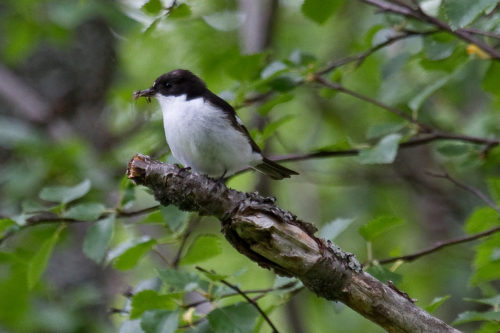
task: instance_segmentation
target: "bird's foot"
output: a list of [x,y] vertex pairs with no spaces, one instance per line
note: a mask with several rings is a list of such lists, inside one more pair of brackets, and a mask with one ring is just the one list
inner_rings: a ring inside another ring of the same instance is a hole
[[226,176],[227,170],[225,170],[223,174],[217,179],[216,180],[217,183],[221,185],[225,185],[225,184],[227,180],[228,179],[224,176]]
[[191,172],[192,168],[188,166],[189,167],[183,167],[179,165],[178,165],[180,168],[180,172]]

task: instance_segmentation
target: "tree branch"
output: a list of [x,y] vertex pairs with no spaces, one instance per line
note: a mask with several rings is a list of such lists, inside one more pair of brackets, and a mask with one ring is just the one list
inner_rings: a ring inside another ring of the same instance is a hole
[[378,263],[383,264],[394,263],[392,262],[401,261],[410,262],[428,254],[434,253],[446,247],[450,246],[464,243],[479,239],[493,234],[499,232],[500,232],[500,227],[495,227],[486,231],[469,236],[466,236],[446,241],[440,242],[426,249],[419,251],[415,253],[386,259],[378,260]]
[[325,79],[318,75],[315,74],[314,81],[332,90],[338,91],[354,97],[358,99],[362,100],[386,110],[416,125],[424,132],[429,133],[433,131],[431,128],[417,120],[401,110],[383,103],[370,97],[349,89],[345,87],[338,83],[329,81]]
[[[61,223],[77,223],[92,222],[87,220],[79,220],[71,218],[65,217],[60,216],[54,213],[45,211],[41,211],[39,214],[29,217],[24,225],[21,225],[16,229],[6,232],[0,240],[0,246],[9,238],[13,236],[17,233],[27,228],[42,224]],[[119,209],[114,210],[116,217],[130,217],[145,214],[153,211],[159,208],[159,204],[154,206],[145,208],[134,211],[123,211]],[[104,218],[110,214],[109,211],[100,215],[98,219]]]
[[172,267],[177,268],[178,268],[182,254],[183,251],[187,243],[187,240],[198,223],[200,222],[201,218],[199,217],[194,217],[189,220],[188,225],[186,229],[183,234],[183,236],[181,240],[181,243],[173,260]]
[[[434,133],[418,138],[411,139],[405,142],[399,143],[399,149],[410,148],[431,143],[435,141],[453,141],[464,142],[473,144],[486,145],[490,149],[500,143],[500,140],[458,135],[446,133],[442,133],[434,132]],[[302,153],[281,155],[270,157],[274,161],[281,162],[292,161],[296,161],[334,157],[355,156],[363,149],[347,149],[345,150],[323,150],[310,153]]]
[[[256,294],[254,293],[260,294],[255,297],[252,299],[256,300],[256,298],[261,298],[266,295],[274,291],[288,289],[294,286],[297,282],[294,281],[294,282],[286,284],[286,285],[274,288],[260,289],[244,290],[243,292],[247,294]],[[187,309],[191,307],[195,307],[201,304],[207,303],[212,301],[212,299],[207,298],[205,299],[194,302],[182,305],[183,308]],[[233,292],[231,293],[224,294],[219,296],[219,298],[225,298],[232,297],[240,294],[236,292]],[[298,290],[304,289],[303,288],[303,287],[298,288]]]
[[[461,237],[456,239],[440,242],[428,248],[412,254],[396,257],[379,260],[377,261],[381,264],[385,264],[400,261],[410,262],[421,257],[438,251],[446,247],[453,245],[465,243],[485,237],[500,231],[500,227],[495,227],[485,231],[474,235]],[[427,172],[428,175],[439,178],[443,178],[448,180],[458,187],[463,189],[473,194],[499,213],[500,213],[500,208],[491,199],[478,189],[462,182],[452,177],[445,171],[442,173]]]
[[273,198],[267,198],[254,193],[244,193],[229,189],[224,184],[190,172],[175,165],[165,164],[138,153],[129,163],[127,175],[138,184],[147,186],[162,205],[173,204],[184,210],[197,212],[201,215],[211,215],[216,217],[222,222],[222,230],[227,240],[240,252],[263,267],[274,270],[278,274],[296,277],[302,281],[307,288],[325,299],[339,301],[391,332],[458,332],[458,331],[414,305],[410,299],[363,271],[360,265],[353,255],[343,251],[332,243],[313,236],[316,229],[312,224],[299,220],[292,214],[277,207]]
[[[415,9],[406,4],[406,6],[400,2],[397,4],[382,0],[360,0],[363,2],[381,9],[384,11],[390,12],[413,18],[433,25],[439,29],[454,35],[467,42],[474,44],[490,55],[493,59],[500,60],[500,51],[492,47],[479,39],[476,38],[467,31],[463,29],[458,29],[454,30],[446,23],[434,17],[428,15],[419,8]],[[473,33],[477,34],[477,31]]]
[[329,81],[316,74],[312,80],[328,88],[354,97],[372,104],[401,117],[402,118],[417,126],[421,132],[429,134],[428,139],[421,139],[424,141],[416,141],[412,143],[416,145],[436,140],[453,140],[477,144],[482,144],[486,146],[482,154],[487,154],[488,151],[500,144],[500,140],[496,139],[482,138],[458,134],[441,132],[441,131],[433,128],[415,119],[403,111],[367,96],[347,88],[338,83]]
[[442,173],[436,173],[427,171],[427,174],[433,177],[446,179],[458,187],[471,193],[480,199],[489,206],[495,210],[500,214],[500,207],[494,202],[486,195],[478,189],[462,182],[456,179],[451,176],[445,171]]
[[328,73],[336,68],[343,66],[350,63],[356,62],[357,67],[361,65],[365,59],[374,53],[383,48],[393,44],[398,41],[411,37],[422,36],[433,34],[439,32],[439,30],[425,31],[423,32],[407,30],[403,30],[400,34],[389,38],[385,41],[376,45],[371,48],[367,50],[351,56],[334,61],[324,68],[316,73],[318,75],[323,75]]
[[[260,307],[256,301],[251,298],[237,286],[230,283],[224,279],[222,279],[219,281],[231,289],[235,291],[240,295],[249,303],[253,306],[254,306],[271,328],[273,333],[280,333],[267,315]],[[213,273],[206,270],[196,265],[196,269],[202,272],[207,273]]]

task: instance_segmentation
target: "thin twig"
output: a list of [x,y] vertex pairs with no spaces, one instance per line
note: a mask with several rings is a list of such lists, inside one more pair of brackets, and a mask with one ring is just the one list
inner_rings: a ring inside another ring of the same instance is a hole
[[408,38],[412,37],[428,35],[433,34],[440,31],[436,30],[422,32],[405,30],[401,34],[391,37],[390,37],[385,41],[376,45],[369,49],[360,53],[340,59],[333,62],[323,69],[315,73],[318,75],[323,75],[328,73],[334,69],[356,61],[356,66],[360,66],[364,61],[368,57],[377,51],[398,41]]
[[451,176],[445,171],[441,173],[438,173],[427,171],[427,174],[433,177],[446,179],[458,187],[467,191],[471,193],[480,199],[500,214],[500,208],[497,204],[481,191],[478,189],[462,182],[456,179]]
[[460,29],[470,33],[484,36],[500,40],[500,34],[490,31],[484,31],[473,27],[469,27]]
[[[80,220],[66,217],[62,217],[50,212],[42,212],[41,214],[37,215],[31,217],[26,220],[26,224],[20,226],[16,229],[9,231],[0,238],[0,246],[9,238],[21,231],[27,228],[38,225],[42,224],[61,223],[79,223],[92,222],[85,220]],[[156,206],[149,207],[135,211],[123,211],[116,209],[113,211],[117,217],[130,217],[144,214],[155,210],[159,208],[159,205],[154,205]],[[100,215],[98,218],[98,220],[107,216],[112,213],[108,211]]]
[[400,109],[393,107],[367,96],[349,89],[338,83],[329,81],[319,76],[315,76],[314,81],[330,89],[344,93],[377,106],[401,117],[418,126],[422,133],[430,133],[431,137],[434,137],[430,141],[438,139],[441,140],[453,140],[467,142],[477,144],[482,144],[487,145],[489,149],[490,149],[500,144],[500,140],[496,139],[483,138],[451,133],[442,132],[431,127],[415,119]]
[[[260,294],[255,297],[252,299],[257,300],[261,298],[274,291],[288,289],[294,286],[297,282],[295,281],[290,284],[286,284],[282,286],[275,288],[260,289],[250,290],[244,290],[243,292],[246,294],[253,294],[255,293]],[[201,304],[202,304],[213,301],[210,299],[205,299],[183,305],[181,306],[185,308],[195,307]],[[237,292],[233,292],[231,293],[227,293],[220,296],[219,298],[226,298],[236,296],[241,294]],[[299,288],[302,289],[303,287]]]
[[123,211],[119,209],[116,209],[116,213],[117,217],[128,217],[145,214],[156,210],[159,209],[160,205],[156,205],[149,207],[137,210],[138,211]]
[[432,132],[432,130],[426,125],[415,119],[409,115],[402,111],[396,108],[383,103],[370,97],[349,89],[343,86],[338,83],[329,81],[317,75],[314,77],[314,81],[332,90],[338,91],[352,96],[356,98],[377,106],[397,115],[402,118],[416,125],[424,132]]
[[[256,301],[251,298],[237,286],[232,284],[227,281],[223,279],[220,282],[239,293],[243,298],[257,309],[257,310],[263,317],[272,329],[273,333],[280,333],[267,315],[260,307]],[[213,272],[210,272],[196,265],[196,269],[202,272],[206,273],[213,274]]]
[[109,314],[129,314],[130,312],[126,310],[117,308],[113,308],[113,307],[109,309]]
[[415,9],[408,5],[392,3],[384,0],[359,0],[363,2],[381,9],[384,11],[390,12],[402,15],[407,17],[414,18],[420,21],[428,23],[443,31],[450,33],[467,42],[474,44],[487,53],[494,59],[499,60],[500,58],[500,51],[492,47],[481,40],[476,38],[467,31],[463,29],[453,29],[446,23],[434,17],[428,15],[420,9]]
[[163,262],[166,266],[170,266],[168,259],[158,250],[157,249],[153,249],[152,252],[154,252]]
[[172,267],[177,268],[179,265],[182,254],[183,251],[187,243],[187,241],[192,232],[195,228],[196,225],[200,222],[201,218],[202,217],[196,216],[189,220],[188,225],[183,235],[180,246],[172,262]]
[[449,246],[465,243],[485,237],[495,233],[500,232],[500,226],[489,229],[489,230],[469,236],[462,237],[446,241],[439,242],[435,245],[426,249],[412,254],[396,257],[379,260],[378,259],[378,263],[382,264],[386,264],[391,263],[398,261],[410,262],[421,257],[435,252]]
[[[380,260],[378,262],[381,264],[391,263],[400,260],[408,262],[429,254],[433,253],[441,249],[449,246],[463,243],[475,240],[492,234],[500,231],[500,227],[495,227],[486,231],[470,236],[461,237],[456,239],[440,242],[433,246],[424,250],[408,255]],[[500,214],[500,208],[489,197],[479,190],[452,177],[445,170],[441,173],[429,172],[428,170],[427,174],[433,177],[446,179],[458,187],[463,189],[471,193],[480,199]]]

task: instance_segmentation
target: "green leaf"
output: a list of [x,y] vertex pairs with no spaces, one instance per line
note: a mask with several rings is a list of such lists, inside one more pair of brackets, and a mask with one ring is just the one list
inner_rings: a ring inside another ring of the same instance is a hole
[[352,218],[338,218],[326,224],[320,229],[319,233],[319,237],[330,240],[333,240],[351,224],[355,220]]
[[433,83],[429,85],[428,85],[409,101],[408,106],[409,106],[411,110],[416,111],[420,108],[424,101],[426,101],[432,94],[443,86],[450,80],[451,76],[452,75],[446,75]]
[[163,309],[172,310],[176,308],[177,306],[176,302],[179,298],[179,294],[171,294],[159,295],[157,291],[153,290],[144,290],[139,292],[132,297],[131,306],[130,318],[132,319],[139,318],[145,311],[153,309]]
[[142,238],[136,239],[130,242],[123,243],[109,253],[108,258],[109,261],[113,260],[113,267],[120,270],[128,270],[136,266],[139,260],[146,254],[151,250],[156,243],[156,239],[151,239],[148,237],[144,237]]
[[40,202],[28,199],[23,201],[21,205],[23,214],[24,213],[29,213],[34,212],[36,213],[47,210],[51,208],[49,208],[41,204]]
[[208,25],[217,30],[224,31],[229,31],[237,29],[241,25],[243,18],[238,11],[231,11],[225,10],[223,11],[217,12],[202,16],[203,19]]
[[466,144],[454,143],[447,143],[440,145],[437,149],[437,151],[441,154],[445,156],[450,157],[460,156],[466,153],[470,150],[470,146]]
[[85,239],[84,238],[83,251],[86,256],[98,263],[101,263],[107,250],[112,237],[113,233],[115,218],[115,214],[110,214],[110,215],[94,223],[88,230]]
[[7,218],[1,218],[0,221],[0,235],[6,230],[9,228],[17,225],[17,223],[11,219]]
[[195,241],[191,245],[187,251],[185,256],[181,259],[181,264],[188,265],[198,263],[207,260],[216,256],[222,253],[222,249],[220,240],[217,236],[211,235],[202,235],[197,237]]
[[358,229],[360,233],[366,241],[371,241],[378,236],[390,229],[398,225],[403,224],[404,220],[398,217],[394,216],[381,216],[372,220]]
[[269,123],[265,126],[261,133],[258,133],[261,135],[257,135],[256,140],[259,145],[262,145],[268,139],[276,132],[278,128],[295,118],[295,116],[291,115],[285,115],[277,120]]
[[358,158],[361,164],[381,164],[392,163],[396,156],[398,149],[399,142],[402,136],[399,134],[389,134],[380,140],[378,144],[371,148],[360,151]]
[[497,204],[500,203],[500,178],[488,178],[487,181],[489,191],[494,200]]
[[281,94],[276,97],[269,100],[259,106],[258,110],[259,114],[264,115],[262,116],[268,115],[271,110],[276,106],[287,102],[293,99],[294,95],[292,94]]
[[465,300],[478,303],[489,305],[493,307],[500,307],[500,295],[498,295],[488,298],[477,299],[471,298],[464,298]]
[[262,65],[265,59],[265,53],[257,53],[249,55],[240,55],[239,53],[232,56],[230,60],[227,63],[226,71],[229,75],[237,80],[242,81],[250,81],[254,79],[258,76],[258,72]]
[[474,269],[473,274],[471,278],[471,284],[476,285],[482,283],[491,281],[500,278],[500,260],[492,260],[492,256],[494,255],[494,251],[497,250],[500,243],[500,234],[494,234],[482,241],[476,248],[476,254],[473,265]]
[[54,233],[51,237],[44,242],[40,248],[36,253],[31,259],[28,264],[27,277],[28,284],[28,288],[31,289],[36,285],[46,268],[48,262],[52,253],[54,247],[59,237],[60,232],[63,228],[62,224]]
[[207,315],[208,321],[212,330],[218,333],[248,333],[252,332],[255,324],[255,320],[258,314],[257,310],[251,305],[247,303],[239,303],[215,309]]
[[178,324],[178,317],[179,315],[177,311],[157,310],[149,310],[144,313],[141,318],[141,327],[145,333],[173,333],[177,330]]
[[160,212],[169,228],[174,232],[178,230],[184,223],[186,223],[189,216],[189,212],[182,211],[174,205],[167,206],[160,206]]
[[188,17],[191,15],[191,9],[187,4],[183,3],[175,7],[170,10],[168,17],[172,19],[176,19]]
[[449,35],[444,33],[440,33],[424,38],[424,46],[423,50],[425,54],[425,58],[432,61],[437,61],[446,59],[453,55],[454,50],[457,46],[457,43],[455,39]]
[[262,79],[267,79],[269,78],[285,72],[288,70],[288,66],[284,63],[280,61],[273,61],[265,67],[262,71],[260,75]]
[[466,52],[465,47],[459,44],[453,49],[453,53],[449,57],[447,54],[435,55],[433,56],[436,57],[445,58],[438,61],[432,60],[428,58],[420,57],[420,65],[428,71],[432,71],[450,73],[457,71],[457,67],[458,68],[463,65],[469,61],[469,57]]
[[149,14],[156,15],[163,9],[163,6],[160,0],[149,0],[141,7],[143,11]]
[[121,324],[119,328],[118,333],[144,333],[144,332],[141,328],[140,324],[140,320],[126,320]]
[[498,97],[500,94],[498,87],[498,79],[500,76],[500,63],[497,61],[491,61],[490,65],[483,79],[482,86],[484,90]]
[[422,308],[427,311],[427,312],[432,313],[442,304],[452,296],[448,295],[444,295],[446,296],[439,297],[435,297],[430,304]]
[[335,10],[339,8],[343,1],[337,0],[305,0],[301,8],[302,12],[305,16],[319,24],[323,24],[335,11]]
[[377,124],[369,127],[366,134],[367,139],[373,139],[388,135],[395,132],[399,131],[405,127],[407,123],[399,122],[393,122],[391,123],[387,123]]
[[270,88],[278,92],[287,92],[295,88],[299,82],[298,79],[292,76],[287,75],[283,75],[274,78],[270,80],[267,84]]
[[84,203],[82,204],[74,205],[63,214],[64,217],[71,218],[76,220],[89,221],[93,221],[97,220],[106,209],[106,207],[99,203]]
[[496,312],[492,311],[486,312],[466,311],[464,312],[459,314],[457,318],[453,321],[452,325],[456,325],[477,321],[500,321],[500,311]]
[[290,54],[289,59],[294,65],[299,66],[304,66],[314,64],[317,60],[317,58],[312,54],[303,51],[299,49],[296,49]]
[[120,186],[121,192],[120,208],[124,209],[128,208],[132,205],[136,198],[136,194],[135,191],[136,187],[134,183],[129,180],[128,178],[124,178],[121,182]]
[[449,23],[452,29],[457,29],[465,27],[471,23],[481,14],[498,3],[498,0],[478,0],[474,1],[460,0],[445,0],[443,6],[444,4],[444,11],[449,21]]
[[168,268],[166,269],[157,270],[162,280],[170,287],[174,290],[181,291],[191,291],[197,288],[201,282],[198,275],[192,273],[184,272],[177,270]]
[[500,224],[499,215],[497,211],[490,207],[481,207],[474,210],[472,214],[468,217],[465,223],[465,229],[467,233],[472,234],[484,231]]
[[384,282],[391,281],[396,285],[398,285],[402,280],[402,275],[399,274],[391,271],[385,267],[381,265],[374,265],[369,267],[366,271],[372,275],[379,280]]
[[82,182],[72,187],[62,186],[56,186],[43,188],[39,195],[41,199],[48,201],[55,202],[59,202],[65,204],[82,197],[87,194],[91,187],[90,180],[87,179]]

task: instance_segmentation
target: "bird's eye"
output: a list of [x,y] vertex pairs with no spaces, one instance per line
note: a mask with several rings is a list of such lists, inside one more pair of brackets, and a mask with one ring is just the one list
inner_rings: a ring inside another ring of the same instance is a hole
[[172,84],[169,82],[165,82],[164,85],[167,89],[170,88],[171,88]]

